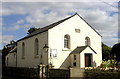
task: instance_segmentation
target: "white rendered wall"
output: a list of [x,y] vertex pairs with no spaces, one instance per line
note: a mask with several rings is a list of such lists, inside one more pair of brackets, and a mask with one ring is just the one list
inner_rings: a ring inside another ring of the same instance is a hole
[[[100,36],[77,15],[75,15],[75,16],[54,27],[48,30],[48,32],[44,32],[42,33],[31,37],[18,42],[17,45],[18,45],[17,48],[18,48],[17,51],[18,52],[17,55],[18,56],[17,59],[18,67],[37,67],[38,64],[39,66],[41,59],[40,61],[40,57],[41,51],[42,49],[45,44],[49,44],[48,45],[52,51],[52,49],[55,49],[57,50],[57,58],[53,59],[52,60],[52,64],[53,64],[55,68],[68,68],[66,67],[71,66],[71,61],[69,57],[69,54],[78,46],[85,46],[85,37],[87,37],[88,36],[91,40],[91,46],[97,53],[98,54],[94,55],[94,59],[96,60],[97,64],[97,66],[99,66],[102,59],[101,42],[101,36]],[[71,46],[70,49],[64,49],[64,37],[66,34],[70,35],[71,42]],[[34,46],[35,38],[38,38],[39,42],[39,57],[37,58],[34,57]],[[47,57],[47,53],[43,53],[43,55],[42,55],[44,59],[43,64],[47,64],[50,63],[50,59],[48,63],[47,61],[49,59],[51,58],[49,57]],[[25,59],[23,59],[21,58],[22,52],[22,45],[23,41],[25,44]],[[80,29],[80,33],[76,33],[75,30],[76,29]],[[50,52],[49,50],[49,56],[50,54],[51,50]],[[82,64],[81,67],[84,67]],[[88,52],[87,50],[86,52]]]
[[[92,54],[92,60],[91,58],[92,62],[92,65],[93,67],[99,66],[99,61],[100,61],[102,60],[98,57],[96,60],[97,53],[96,55],[95,52],[94,52],[88,47],[80,53],[80,62],[81,66],[79,67],[84,68],[85,66],[85,54]],[[96,62],[96,66],[95,65]]]
[[[91,46],[97,53],[96,57],[95,58],[97,62],[98,65],[100,65],[100,62],[98,62],[102,60],[101,42],[101,36],[100,36],[87,24],[77,15],[75,15],[75,16],[67,20],[53,28],[48,31],[49,32],[48,35],[49,36],[48,41],[49,47],[51,47],[51,49],[57,49],[58,53],[58,55],[57,59],[56,59],[51,60],[53,61],[53,66],[54,64],[55,68],[61,68],[63,67],[62,65],[63,63],[67,58],[72,51],[73,50],[78,46],[85,46],[85,37],[89,36],[88,37],[90,38],[91,42]],[[69,50],[65,49],[64,48],[64,35],[66,35],[66,34],[70,35],[71,43],[71,48]],[[71,65],[71,61],[69,60],[67,60],[66,66],[63,66],[65,67],[69,67],[67,66]],[[76,29],[80,29],[80,33],[76,33],[75,30]],[[83,67],[82,65],[81,67]]]
[[[6,56],[6,66],[9,66],[9,67],[16,67],[16,53],[14,52],[14,53],[10,53]],[[7,60],[7,58],[9,59]],[[7,63],[7,62],[9,62]],[[8,65],[7,65],[8,64]]]
[[[17,66],[20,67],[37,67],[41,62],[41,51],[42,53],[42,58],[44,58],[42,61],[43,64],[47,64],[47,52],[46,54],[43,50],[42,52],[42,47],[43,49],[44,45],[48,43],[48,39],[47,41],[48,37],[47,39],[48,35],[47,37],[47,32],[43,32],[43,33],[36,35],[26,39],[22,40],[17,43],[17,53],[18,51],[17,56]],[[39,44],[39,53],[38,57],[35,57],[35,47],[34,49],[35,45],[35,39],[38,38]],[[25,59],[22,59],[22,45],[23,41],[25,45]]]

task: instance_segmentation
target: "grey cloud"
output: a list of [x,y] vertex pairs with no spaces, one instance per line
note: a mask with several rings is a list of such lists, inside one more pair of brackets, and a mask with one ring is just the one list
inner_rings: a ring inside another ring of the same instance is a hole
[[[5,5],[3,5],[4,14],[3,14],[4,16],[12,14],[19,14],[23,15],[24,14],[28,14],[25,18],[24,16],[24,21],[28,22],[30,24],[25,28],[29,28],[31,24],[31,26],[42,27],[59,20],[67,16],[70,16],[69,13],[73,13],[77,12],[90,24],[94,28],[99,31],[101,35],[102,33],[103,39],[103,40],[106,44],[113,45],[116,41],[117,43],[117,38],[114,38],[114,40],[108,40],[114,37],[113,33],[114,34],[117,34],[118,25],[117,27],[118,22],[117,17],[118,17],[117,14],[113,15],[114,16],[110,16],[108,15],[112,12],[116,12],[118,11],[117,8],[110,6],[111,5],[115,6],[118,4],[116,3],[110,3],[110,5],[104,4],[106,3],[90,2],[86,2],[74,3],[76,2],[70,3],[62,3],[64,2],[58,3],[54,3],[56,2],[51,3],[47,2],[39,3],[32,3],[28,2],[26,3],[22,2],[20,3],[5,3]],[[19,28],[15,27],[18,28],[16,29],[23,28],[20,26]],[[105,31],[107,32],[102,32],[99,30]],[[112,41],[113,42],[108,42],[108,41]]]

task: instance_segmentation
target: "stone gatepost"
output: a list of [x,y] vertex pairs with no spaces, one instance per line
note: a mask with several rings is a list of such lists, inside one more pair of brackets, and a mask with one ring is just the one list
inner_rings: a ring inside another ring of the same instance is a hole
[[39,66],[38,64],[39,71],[39,75],[40,79],[44,79],[46,77],[45,74],[45,65],[41,64]]

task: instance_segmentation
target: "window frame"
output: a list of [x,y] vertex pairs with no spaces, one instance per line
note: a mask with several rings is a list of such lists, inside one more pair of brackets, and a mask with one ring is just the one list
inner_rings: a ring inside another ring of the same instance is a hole
[[25,59],[25,43],[23,41],[22,46],[22,59]]
[[39,41],[37,37],[35,40],[35,44],[34,45],[36,46],[34,46],[35,58],[38,58],[39,54]]
[[77,56],[75,54],[74,56],[73,54],[74,60],[77,60]]
[[89,37],[87,36],[85,39],[85,46],[91,46],[91,42]]
[[64,34],[64,49],[70,49],[70,45],[71,47],[70,42],[71,42],[70,39],[70,35],[66,34],[65,36]]

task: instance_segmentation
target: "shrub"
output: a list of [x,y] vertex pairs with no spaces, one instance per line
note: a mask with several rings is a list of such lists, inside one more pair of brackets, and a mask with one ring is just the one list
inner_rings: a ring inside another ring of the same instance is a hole
[[112,67],[112,68],[116,67],[116,62],[117,64],[116,60],[110,60],[106,61],[102,61],[101,66],[99,67],[103,68],[107,68]]

